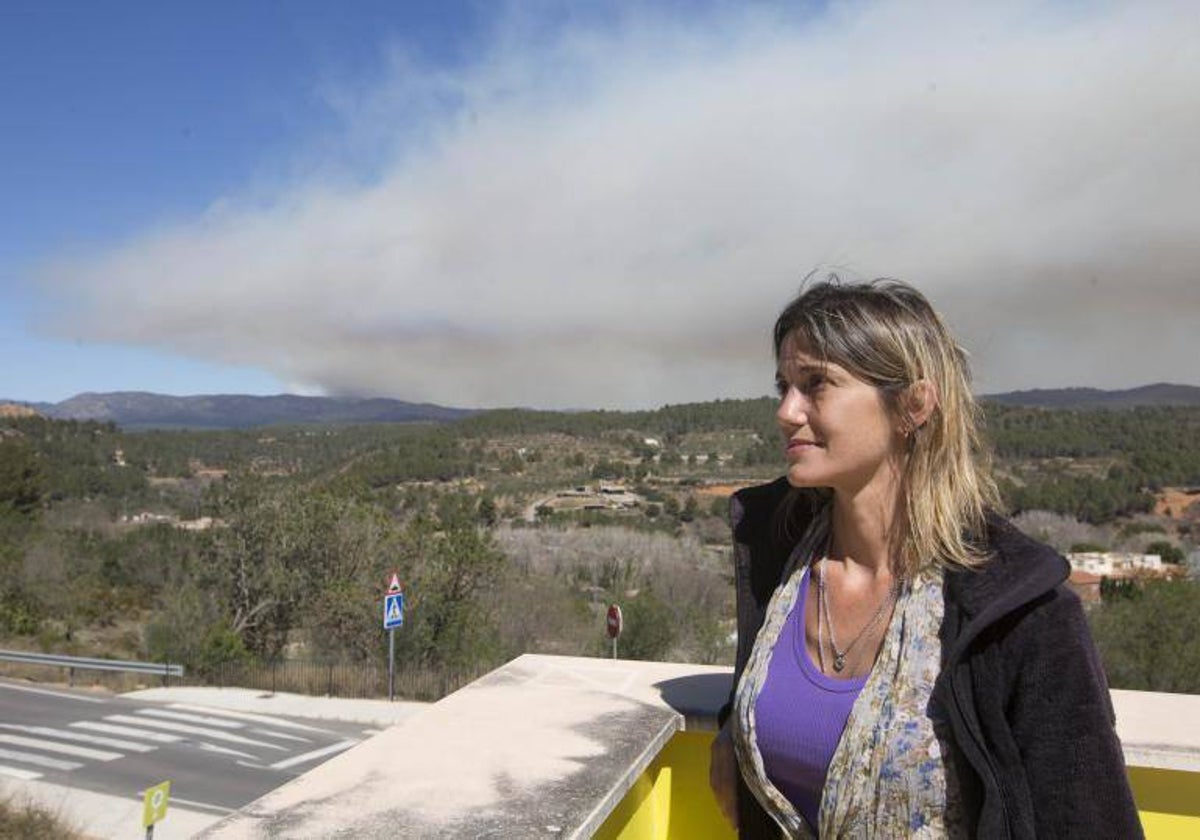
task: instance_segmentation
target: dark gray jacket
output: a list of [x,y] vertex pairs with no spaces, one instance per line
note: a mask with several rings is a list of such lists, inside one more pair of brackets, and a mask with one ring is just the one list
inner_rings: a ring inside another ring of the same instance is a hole
[[[979,570],[947,572],[942,633],[943,667],[934,689],[935,704],[945,713],[955,745],[955,764],[965,803],[979,838],[1139,838],[1142,832],[1127,778],[1106,680],[1078,598],[1064,585],[1070,569],[1060,554],[1028,537],[998,515],[988,518],[989,562]],[[731,505],[737,599],[738,643],[735,665],[735,684],[740,677],[793,544],[804,530],[803,511],[787,534],[776,514],[789,488],[785,479],[736,492]],[[779,830],[743,784],[739,788],[740,837],[744,840],[778,840]]]

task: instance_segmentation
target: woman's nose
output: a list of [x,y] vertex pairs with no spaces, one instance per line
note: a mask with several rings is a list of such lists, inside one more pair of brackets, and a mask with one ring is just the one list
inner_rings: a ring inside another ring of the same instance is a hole
[[796,427],[804,425],[807,421],[807,405],[803,396],[797,388],[789,387],[781,399],[776,414],[778,423],[784,427]]

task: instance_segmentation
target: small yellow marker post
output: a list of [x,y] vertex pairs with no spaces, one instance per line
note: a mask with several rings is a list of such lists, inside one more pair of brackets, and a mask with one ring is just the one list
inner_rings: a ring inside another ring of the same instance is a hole
[[168,807],[169,795],[171,782],[168,780],[147,789],[144,794],[143,825],[146,829],[146,840],[153,840],[154,825],[165,817]]

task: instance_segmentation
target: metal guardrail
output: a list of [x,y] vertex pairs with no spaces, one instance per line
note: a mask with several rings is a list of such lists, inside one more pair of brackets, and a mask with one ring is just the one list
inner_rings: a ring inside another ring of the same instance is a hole
[[185,669],[179,664],[144,662],[34,653],[20,651],[0,650],[0,660],[28,664],[68,668],[69,675],[73,675],[74,670],[94,670],[127,672],[149,674],[162,677],[166,681],[168,677],[182,677]]

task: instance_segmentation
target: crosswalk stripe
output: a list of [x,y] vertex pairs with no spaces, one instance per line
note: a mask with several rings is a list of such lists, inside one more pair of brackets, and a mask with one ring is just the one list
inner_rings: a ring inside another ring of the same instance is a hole
[[131,724],[169,730],[175,732],[201,736],[221,741],[256,746],[283,751],[284,747],[213,729],[165,721],[122,715],[110,715],[104,719],[120,724]]
[[25,686],[15,685],[4,682],[0,682],[0,689],[4,689],[23,692],[50,696],[58,698],[90,703],[104,703],[109,702],[105,699],[89,697],[71,693],[53,691]]
[[225,717],[259,723],[279,728],[317,733],[328,733],[329,730],[288,720],[260,714],[222,710],[212,710],[202,706],[180,703],[173,703],[171,708],[189,711],[215,714]]
[[6,765],[0,765],[0,774],[27,781],[34,780],[42,777],[41,773],[8,766]]
[[111,747],[128,751],[142,753],[154,750],[155,746],[130,741],[85,734],[39,726],[31,726],[11,724],[0,724],[0,729],[16,731],[62,739]]
[[220,746],[206,742],[196,742],[198,747],[203,751],[235,756],[240,758],[255,759],[255,755],[230,748]]
[[346,749],[359,742],[353,739],[348,739],[332,745],[300,755],[269,765],[271,769],[283,769],[320,758]]
[[83,767],[80,763],[49,758],[44,756],[0,748],[0,759],[12,761],[59,770],[68,771]]
[[254,728],[249,731],[253,734],[279,739],[304,743],[312,743],[312,739],[286,733],[275,732],[260,728]]
[[234,813],[236,809],[230,808],[223,806],[175,797],[170,797],[170,804],[175,805],[196,808],[212,811],[217,813],[226,814]]
[[243,728],[244,724],[240,722],[221,719],[211,716],[205,716],[152,708],[137,709],[137,714],[211,726],[215,726],[220,728],[237,729]]
[[121,753],[101,750],[37,738],[0,733],[0,743],[8,744],[99,761],[111,761],[122,757]]
[[70,726],[93,731],[142,739],[160,743],[175,743],[183,740],[182,737],[144,730],[131,727],[108,724],[96,721],[81,721],[71,723]]

